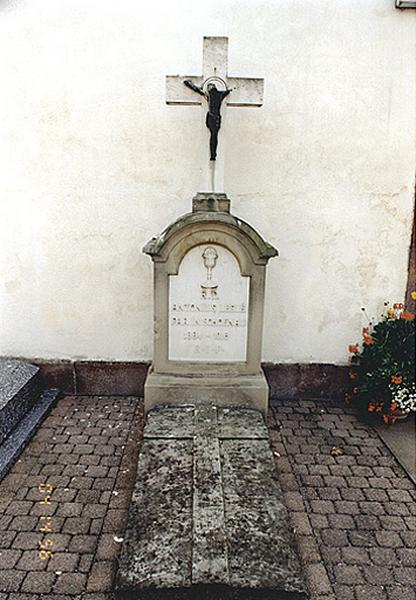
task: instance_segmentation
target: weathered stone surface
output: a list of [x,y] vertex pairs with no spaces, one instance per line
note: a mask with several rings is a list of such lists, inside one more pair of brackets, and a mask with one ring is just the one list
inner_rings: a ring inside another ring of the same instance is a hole
[[283,503],[281,490],[274,478],[274,464],[268,441],[262,439],[256,440],[229,440],[222,441],[221,451],[225,517],[228,545],[230,585],[234,587],[248,588],[269,588],[291,592],[299,592],[303,590],[302,577],[298,561],[287,525],[287,511]]
[[53,405],[58,395],[58,390],[51,389],[44,392],[38,401],[31,408],[13,430],[7,438],[0,446],[0,479],[2,479],[16,460],[46,416]]
[[217,409],[218,419],[218,436],[222,439],[233,439],[238,438],[257,439],[268,439],[268,431],[261,413],[253,410],[240,408],[237,410],[227,408],[223,409]]
[[188,587],[191,583],[192,527],[192,440],[176,440],[146,439],[143,444],[138,465],[138,474],[130,506],[128,523],[122,553],[119,560],[118,587],[120,591],[125,590],[158,587]]
[[38,385],[37,375],[39,368],[18,359],[0,358],[0,446],[7,437],[15,426],[23,417],[35,400],[37,395]]
[[[214,420],[216,435],[222,439],[246,438],[251,439],[261,438],[268,439],[268,431],[260,412],[250,409],[239,408],[238,410],[218,407],[207,413],[203,413],[203,407],[198,407],[197,411],[199,424],[202,414],[209,415],[210,421]],[[148,413],[144,434],[144,438],[192,438],[196,435],[195,420],[195,405],[181,406],[179,411],[177,407],[172,406],[160,407]]]
[[193,535],[192,584],[207,583],[223,583],[228,570],[228,563],[222,481],[219,440],[216,434],[217,428],[217,411],[215,407],[209,406],[197,407],[194,414],[195,426],[195,432],[193,448]]
[[261,413],[253,410],[221,409],[211,406],[161,407],[149,413],[144,435],[145,439],[138,465],[138,476],[132,500],[124,545],[120,556],[116,592],[119,598],[151,598],[156,589],[170,598],[304,598],[304,582],[288,526],[288,518],[281,489],[274,478],[273,459]]

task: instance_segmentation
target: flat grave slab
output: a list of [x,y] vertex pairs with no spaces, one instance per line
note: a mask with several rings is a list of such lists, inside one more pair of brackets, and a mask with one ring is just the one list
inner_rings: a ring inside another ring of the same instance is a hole
[[144,432],[144,439],[139,459],[137,479],[130,508],[127,528],[119,563],[116,588],[116,597],[134,599],[159,597],[155,593],[173,593],[172,598],[268,598],[305,598],[305,585],[288,524],[288,518],[280,487],[275,477],[274,464],[266,427],[261,413],[252,409],[224,408],[190,405],[178,407],[158,407],[149,413]]

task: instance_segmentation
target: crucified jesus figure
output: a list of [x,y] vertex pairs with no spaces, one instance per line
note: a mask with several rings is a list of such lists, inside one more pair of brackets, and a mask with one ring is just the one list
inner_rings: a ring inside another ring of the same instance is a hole
[[221,126],[221,117],[220,110],[222,102],[226,96],[230,94],[231,90],[219,91],[215,84],[209,82],[206,93],[201,86],[200,88],[190,80],[185,80],[184,83],[188,88],[205,97],[208,103],[208,112],[206,116],[206,125],[210,132],[210,160],[215,162],[218,142],[218,132]]

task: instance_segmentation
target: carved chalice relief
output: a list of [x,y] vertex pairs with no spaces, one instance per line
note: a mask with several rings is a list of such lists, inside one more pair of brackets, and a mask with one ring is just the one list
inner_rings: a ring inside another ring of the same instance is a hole
[[207,278],[205,282],[201,284],[202,299],[207,300],[212,300],[217,299],[218,284],[212,279],[212,272],[215,267],[218,258],[218,254],[215,248],[208,246],[204,251],[202,255],[203,262],[205,267],[207,271]]

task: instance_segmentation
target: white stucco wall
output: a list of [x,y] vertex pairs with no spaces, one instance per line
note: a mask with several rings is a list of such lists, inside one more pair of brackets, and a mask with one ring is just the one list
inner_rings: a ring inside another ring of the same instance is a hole
[[150,259],[140,251],[146,241],[190,208],[191,198],[199,189],[199,174],[195,160],[201,111],[194,107],[173,107],[165,105],[165,74],[201,73],[202,35],[227,35],[230,39],[229,73],[265,78],[265,101],[262,109],[230,108],[227,115],[226,188],[235,214],[248,221],[281,252],[269,265],[263,360],[278,362],[346,362],[346,344],[359,339],[364,304],[372,315],[380,312],[383,300],[401,301],[404,297],[412,216],[415,157],[415,61],[416,11],[397,11],[392,0],[233,0],[142,2],[135,0],[2,0],[0,7],[0,119],[0,215],[1,223],[0,284],[0,354],[29,357],[128,360],[148,360],[152,353],[152,272]]

